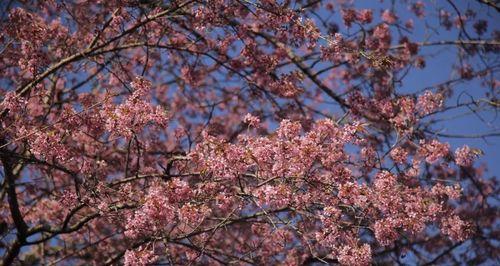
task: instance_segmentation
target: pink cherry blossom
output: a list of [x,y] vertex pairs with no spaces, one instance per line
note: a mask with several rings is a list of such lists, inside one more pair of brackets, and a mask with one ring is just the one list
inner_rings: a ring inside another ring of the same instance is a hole
[[257,117],[250,114],[247,114],[244,118],[244,122],[248,124],[249,126],[257,128],[260,126],[260,119]]
[[472,166],[477,156],[472,150],[469,146],[465,145],[463,147],[456,149],[455,154],[455,160],[456,164],[461,166],[468,167]]
[[440,159],[445,157],[449,155],[449,149],[450,147],[448,143],[442,143],[437,140],[433,139],[435,140],[427,141],[428,142],[422,141],[420,142],[420,146],[418,152],[419,155],[425,158],[426,161],[431,164],[436,162]]
[[397,20],[398,18],[392,11],[388,10],[384,10],[381,17],[383,21],[389,24],[394,24]]
[[418,110],[421,115],[426,115],[434,112],[440,109],[443,105],[443,95],[439,93],[432,93],[431,91],[427,90],[423,94],[419,96],[417,102],[417,106]]
[[[0,7],[5,14],[0,22],[0,196],[0,265],[60,264],[65,265],[227,265],[335,265],[456,264],[456,258],[493,265],[498,213],[495,203],[498,191],[490,149],[495,149],[498,76],[499,69],[495,64],[500,33],[492,28],[495,8],[489,1],[468,1],[466,6],[454,1],[432,4],[416,0],[372,1],[367,5],[361,1],[240,1],[51,0],[45,1],[8,1]],[[474,147],[472,138],[484,141],[485,153]],[[484,164],[473,163],[480,154],[485,156]],[[482,125],[469,132],[467,125]],[[459,147],[452,154],[450,144]]]
[[339,261],[341,264],[348,265],[369,265],[371,260],[371,249],[369,245],[368,244],[364,244],[360,247],[356,246],[355,247],[349,246],[345,246],[340,249],[339,256]]

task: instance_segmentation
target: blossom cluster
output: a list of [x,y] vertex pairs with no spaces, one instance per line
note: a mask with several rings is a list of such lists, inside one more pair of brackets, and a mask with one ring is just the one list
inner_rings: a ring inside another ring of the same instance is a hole
[[428,90],[428,91],[424,92],[424,94],[420,95],[417,101],[417,107],[420,115],[426,115],[436,111],[439,109],[443,106],[443,100],[444,98],[442,94],[438,93],[432,93],[432,92]]
[[[229,1],[169,1],[117,0],[51,1],[15,1],[0,7],[5,13],[0,24],[0,170],[3,183],[0,212],[1,265],[57,263],[81,265],[98,264],[149,265],[153,264],[206,265],[245,264],[254,265],[337,263],[344,265],[390,264],[407,245],[417,262],[447,264],[459,257],[485,262],[496,230],[498,213],[491,200],[498,192],[497,180],[485,177],[486,168],[473,168],[481,150],[464,145],[453,151],[436,130],[446,125],[447,113],[471,109],[478,117],[497,108],[494,92],[500,84],[494,77],[498,70],[493,63],[499,36],[483,11],[494,7],[482,0],[465,5],[429,5],[422,1],[379,1],[377,8],[364,8],[356,1]],[[409,84],[416,67],[424,77],[436,62],[451,73],[427,80],[433,84]],[[471,102],[462,101],[468,93],[464,82],[489,88],[475,91]],[[467,249],[454,248],[457,242],[471,238]],[[440,40],[444,30],[462,39]],[[417,32],[430,32],[437,37],[423,41]],[[457,53],[443,62],[439,50]],[[472,218],[480,232],[473,235]]]
[[464,145],[463,147],[459,148],[455,151],[455,160],[456,164],[465,167],[469,167],[473,165],[474,161],[478,155],[478,153],[476,152],[468,146]]
[[151,87],[151,83],[144,79],[138,77],[131,85],[134,90],[128,99],[122,105],[115,105],[108,102],[103,111],[103,116],[107,118],[105,128],[114,135],[127,137],[127,138],[142,131],[145,126],[152,123],[159,127],[165,127],[168,120],[168,117],[165,110],[160,106],[154,106],[147,100]]
[[[441,223],[444,233],[455,239],[466,237],[468,230],[458,232],[458,228],[450,228],[447,220],[452,211],[441,199],[445,194],[448,199],[457,199],[460,195],[460,189],[439,184],[430,189],[412,187],[405,176],[399,176],[388,171],[379,171],[369,185],[357,183],[358,178],[348,163],[362,167],[375,168],[374,164],[366,162],[374,156],[366,149],[366,158],[362,157],[358,160],[345,151],[345,145],[364,145],[357,136],[359,132],[351,129],[352,125],[340,126],[329,120],[319,120],[305,133],[300,123],[283,119],[273,137],[264,137],[242,136],[239,143],[228,143],[221,139],[205,134],[204,141],[190,155],[191,159],[203,173],[213,179],[223,179],[236,185],[242,176],[246,176],[247,182],[254,185],[253,189],[246,188],[256,200],[257,206],[270,210],[289,208],[307,210],[316,204],[325,204],[318,217],[323,226],[316,235],[316,239],[324,248],[328,248],[344,264],[360,263],[367,264],[371,261],[371,248],[368,243],[358,244],[361,240],[351,229],[354,224],[348,219],[353,215],[369,215],[372,219],[367,226],[373,228],[375,237],[379,244],[385,246],[390,245],[400,238],[400,231],[418,235],[423,232],[428,224]],[[422,143],[422,147],[413,154],[418,158],[423,158],[429,163],[435,163],[438,159],[448,155],[448,145],[434,141]],[[399,147],[392,155],[399,163],[404,163],[407,159],[409,151]],[[324,182],[332,185],[322,188],[313,185]],[[468,224],[462,221],[463,227]],[[353,244],[345,245],[346,241]]]

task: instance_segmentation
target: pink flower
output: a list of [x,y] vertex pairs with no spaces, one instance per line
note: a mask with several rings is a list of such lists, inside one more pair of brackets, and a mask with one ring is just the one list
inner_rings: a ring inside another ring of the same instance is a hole
[[438,197],[445,195],[446,196],[450,199],[456,199],[460,198],[461,194],[461,188],[459,184],[458,183],[453,186],[445,186],[439,183],[432,187],[431,192],[434,195]]
[[244,123],[245,123],[252,127],[257,128],[260,126],[260,119],[258,117],[251,115],[253,114],[248,113],[244,118]]
[[280,78],[268,84],[269,89],[273,92],[283,97],[288,98],[292,98],[298,96],[303,91],[298,85],[301,81],[301,74],[298,72],[293,72],[289,74],[282,74]]
[[453,215],[455,216],[448,217],[442,220],[441,223],[441,231],[445,234],[449,236],[452,240],[461,241],[462,241],[468,238],[471,233],[470,226],[470,224],[462,220],[457,215]]
[[374,148],[370,146],[366,147],[363,147],[360,152],[360,156],[365,166],[370,168],[375,167],[379,157]]
[[179,209],[179,220],[192,228],[196,228],[208,215],[210,215],[211,211],[209,208],[203,205],[201,206],[189,203],[187,203]]
[[124,259],[124,264],[127,266],[145,266],[150,264],[157,260],[157,255],[156,257],[153,250],[140,249],[136,251],[134,250],[128,250],[125,252]]
[[397,181],[396,176],[395,176],[391,173],[387,171],[383,171],[381,172],[380,172],[376,175],[374,183],[374,187],[379,190],[389,190],[396,185]]
[[340,209],[339,209],[335,207],[329,206],[324,208],[323,214],[321,216],[321,220],[324,226],[328,228],[333,227],[335,227],[341,217],[342,213]]
[[409,97],[402,97],[397,100],[397,107],[399,107],[399,111],[395,117],[389,120],[395,124],[396,128],[400,131],[412,131],[414,125],[416,121],[415,111],[415,103],[413,99]]
[[301,132],[302,128],[299,122],[293,122],[289,120],[286,119],[281,122],[279,127],[277,131],[278,136],[281,138],[286,139],[290,139],[298,136]]
[[449,144],[447,143],[442,143],[434,139],[435,140],[427,141],[421,140],[420,143],[421,145],[417,152],[419,155],[425,158],[427,162],[431,164],[436,162],[440,159],[444,157],[449,155]]
[[12,113],[17,113],[21,111],[28,103],[28,101],[23,98],[18,96],[15,91],[10,91],[5,94],[3,101],[0,102],[0,110],[4,110],[8,109]]
[[72,190],[68,189],[66,191],[65,189],[60,197],[60,201],[63,206],[67,208],[73,208],[78,202],[78,198],[76,194]]
[[429,90],[428,90],[418,97],[417,104],[417,109],[420,115],[427,115],[434,112],[438,110],[442,107],[444,102],[444,98],[443,94],[439,93],[434,93]]
[[145,199],[144,205],[135,212],[127,221],[125,235],[131,238],[136,238],[149,232],[158,233],[167,228],[168,225],[175,222],[177,207],[170,203],[167,195],[170,194],[167,189],[159,185],[156,185],[151,187]]
[[373,13],[371,9],[362,9],[364,10],[360,10],[357,15],[357,18],[361,23],[366,24],[371,23],[373,19]]
[[340,12],[342,13],[342,17],[346,26],[349,27],[351,27],[352,23],[356,20],[356,11],[353,9],[344,9]]
[[389,24],[395,24],[398,18],[393,12],[387,9],[382,13],[381,19],[382,18],[383,21]]
[[346,265],[371,265],[371,257],[372,257],[370,245],[364,244],[360,246],[349,246],[347,245],[342,247],[339,252],[338,259],[341,264]]
[[340,33],[335,33],[332,39],[328,41],[328,46],[323,46],[321,47],[321,51],[322,55],[321,56],[323,60],[329,60],[335,62],[339,62],[342,58],[342,52],[345,47],[345,43],[343,37]]
[[375,236],[378,242],[383,246],[387,246],[392,244],[395,240],[399,238],[399,235],[396,229],[396,225],[391,218],[387,218],[389,219],[380,220],[374,223]]
[[39,158],[43,158],[49,161],[55,159],[61,161],[66,161],[71,159],[71,152],[68,146],[63,144],[64,136],[64,132],[60,132],[56,130],[47,130],[46,132],[35,129],[36,131],[26,134],[32,153]]
[[360,92],[356,90],[350,94],[348,98],[348,103],[353,107],[352,111],[356,114],[361,114],[365,112],[368,106],[368,101],[364,95]]
[[390,155],[394,162],[402,164],[402,163],[406,162],[408,155],[408,151],[401,147],[396,147],[391,150]]
[[376,26],[373,32],[373,39],[375,39],[378,43],[378,48],[381,49],[387,49],[391,43],[392,38],[391,37],[391,32],[389,26],[386,24],[381,24],[377,26]]
[[101,114],[106,118],[106,129],[114,135],[128,137],[128,138],[135,134],[142,132],[146,126],[152,123],[158,128],[165,127],[168,121],[168,116],[161,106],[153,106],[149,101],[149,92],[151,88],[151,83],[140,77],[138,77],[130,84],[135,90],[123,104],[116,106],[109,102],[105,104],[105,107]]
[[262,206],[266,205],[278,208],[282,208],[286,206],[290,203],[292,197],[292,193],[288,187],[284,185],[273,186],[271,185],[266,185],[255,191],[255,195],[257,195],[259,202]]
[[466,145],[463,146],[463,147],[456,149],[455,154],[455,160],[456,164],[464,167],[468,167],[472,166],[477,156],[477,153],[473,152],[473,150]]
[[387,99],[383,99],[385,100],[375,101],[375,105],[382,115],[387,116],[385,117],[390,117],[393,115],[394,109],[393,105],[391,100]]

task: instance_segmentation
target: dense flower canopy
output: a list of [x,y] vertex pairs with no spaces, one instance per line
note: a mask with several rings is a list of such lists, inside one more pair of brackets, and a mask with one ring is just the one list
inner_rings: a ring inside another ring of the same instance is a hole
[[[2,16],[0,31],[0,155],[1,162],[0,253],[4,265],[192,265],[270,265],[339,264],[343,265],[396,264],[477,264],[494,262],[498,247],[498,182],[477,159],[486,155],[469,141],[473,138],[487,140],[499,137],[498,112],[500,31],[491,22],[500,19],[500,7],[492,1],[420,1],[416,0],[372,1],[367,7],[355,1],[333,0],[302,1],[244,0],[125,0],[11,0],[0,3]],[[452,120],[465,116],[485,123],[478,135],[449,134],[441,128],[453,126]],[[424,87],[409,81],[415,73],[431,74],[438,69],[448,71],[434,86]],[[436,58],[443,48],[454,55],[444,66]],[[460,142],[449,143],[448,138],[458,138]]]

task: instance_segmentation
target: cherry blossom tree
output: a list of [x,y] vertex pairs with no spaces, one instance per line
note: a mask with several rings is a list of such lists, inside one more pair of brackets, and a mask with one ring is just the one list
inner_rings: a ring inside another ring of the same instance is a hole
[[[0,48],[0,202],[0,253],[4,265],[184,265],[272,265],[340,264],[344,265],[395,264],[489,264],[498,259],[498,181],[479,160],[486,157],[474,140],[495,141],[500,135],[498,120],[500,30],[492,22],[499,19],[500,6],[494,1],[447,1],[211,0],[5,0],[1,1]],[[482,124],[475,135],[453,130],[455,125],[472,121]],[[454,55],[446,60],[439,59],[445,53]],[[440,80],[426,85],[424,78]]]

